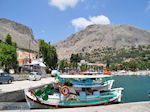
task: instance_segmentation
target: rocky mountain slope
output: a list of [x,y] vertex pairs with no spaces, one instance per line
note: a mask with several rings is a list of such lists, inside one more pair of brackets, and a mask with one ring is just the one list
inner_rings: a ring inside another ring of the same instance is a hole
[[86,28],[83,30],[72,35],[65,40],[59,42],[54,44],[55,45],[60,59],[69,58],[72,53],[76,54],[77,53],[82,53],[89,52],[94,49],[99,48],[105,47],[120,48],[129,46],[148,45],[150,44],[150,31],[138,28],[137,27],[125,24],[121,24],[123,25],[91,25]]
[[4,18],[0,18],[0,39],[4,41],[5,36],[9,33],[11,35],[12,39],[12,41],[15,41],[20,49],[21,48],[29,49],[29,43],[30,45],[30,49],[35,50],[33,51],[38,51],[38,41],[35,40],[33,34],[32,29],[29,27],[15,22]]

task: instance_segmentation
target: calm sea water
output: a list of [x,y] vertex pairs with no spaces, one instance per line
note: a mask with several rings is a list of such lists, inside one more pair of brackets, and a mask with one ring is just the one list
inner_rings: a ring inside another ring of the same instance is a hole
[[122,93],[123,94],[122,99],[122,103],[132,102],[145,101],[150,101],[150,98],[148,98],[148,94],[150,91],[150,76],[113,76],[113,78],[115,81],[113,85],[113,88],[118,87],[123,87],[124,89]]

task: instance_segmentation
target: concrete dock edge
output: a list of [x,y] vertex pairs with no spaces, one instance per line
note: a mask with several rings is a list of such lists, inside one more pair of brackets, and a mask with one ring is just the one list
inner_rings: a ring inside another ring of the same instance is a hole
[[134,102],[130,103],[114,104],[109,105],[93,106],[88,107],[74,108],[69,108],[53,109],[40,109],[24,110],[3,110],[3,112],[150,112],[150,101],[146,101],[142,102]]

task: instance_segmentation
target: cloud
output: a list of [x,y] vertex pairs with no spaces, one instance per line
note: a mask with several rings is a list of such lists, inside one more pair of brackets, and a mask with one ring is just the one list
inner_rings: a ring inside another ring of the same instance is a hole
[[110,22],[109,18],[103,15],[101,15],[97,16],[89,17],[89,20],[87,20],[87,19],[82,17],[74,19],[71,21],[72,25],[74,26],[76,31],[79,29],[82,29],[88,26],[88,25],[95,24],[110,24]]
[[90,21],[94,24],[110,24],[110,22],[109,18],[103,15],[98,16],[90,17],[89,16]]
[[58,8],[62,11],[66,10],[67,6],[68,7],[74,8],[77,4],[77,3],[81,1],[82,2],[84,2],[84,0],[50,0],[49,5],[50,5],[54,6]]
[[89,21],[82,17],[79,18],[75,19],[72,20],[72,25],[76,28],[84,28],[89,25],[93,23]]

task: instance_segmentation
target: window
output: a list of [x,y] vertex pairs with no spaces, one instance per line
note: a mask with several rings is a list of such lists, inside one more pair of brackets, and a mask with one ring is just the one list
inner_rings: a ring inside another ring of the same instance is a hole
[[1,76],[8,76],[10,74],[6,73],[1,73]]

